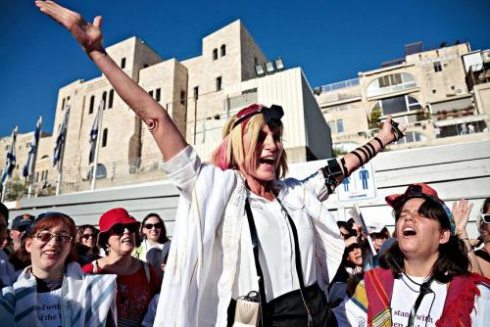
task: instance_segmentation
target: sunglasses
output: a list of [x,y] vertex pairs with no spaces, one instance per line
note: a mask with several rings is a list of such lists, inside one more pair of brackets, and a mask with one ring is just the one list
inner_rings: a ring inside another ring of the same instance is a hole
[[96,238],[96,234],[84,234],[80,237],[83,239],[87,239],[88,240],[90,238],[94,239]]
[[121,236],[127,231],[130,233],[134,233],[138,232],[138,224],[115,224],[109,231],[109,233],[112,235],[116,235]]
[[163,226],[162,223],[150,224],[152,223],[146,223],[148,224],[144,224],[143,226],[145,229],[149,229],[150,230],[154,227],[156,229],[162,229]]
[[481,214],[481,222],[484,223],[490,224],[490,214]]
[[72,241],[73,237],[68,235],[62,235],[51,233],[47,231],[43,231],[36,234],[34,237],[43,243],[47,243],[52,240],[51,239],[55,238],[55,240],[63,244],[64,244],[68,243]]

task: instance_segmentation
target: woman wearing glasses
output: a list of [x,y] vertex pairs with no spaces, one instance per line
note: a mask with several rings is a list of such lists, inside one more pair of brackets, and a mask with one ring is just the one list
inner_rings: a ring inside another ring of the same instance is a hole
[[100,231],[98,237],[98,246],[106,251],[106,256],[91,262],[83,267],[84,272],[90,274],[113,274],[117,275],[117,306],[118,324],[125,326],[139,326],[144,317],[148,306],[153,296],[159,291],[160,285],[160,281],[154,269],[144,262],[136,258],[131,255],[136,246],[140,224],[137,220],[130,216],[128,212],[122,208],[115,208],[107,211],[102,215],[99,221]]
[[119,67],[106,52],[102,44],[101,17],[96,17],[91,25],[78,14],[49,1],[35,1],[41,11],[68,29],[90,58],[100,69],[126,104],[146,123],[165,159],[165,172],[181,193],[177,210],[172,249],[170,252],[154,325],[176,326],[221,326],[234,322],[235,301],[259,291],[264,325],[279,323],[286,325],[326,325],[327,319],[325,290],[342,260],[344,244],[334,218],[322,203],[343,179],[370,159],[386,145],[403,136],[400,130],[394,128],[389,117],[377,137],[340,160],[331,159],[326,166],[305,180],[283,179],[287,171],[286,155],[283,145],[282,107],[274,105],[269,108],[255,104],[241,110],[231,118],[226,127],[224,140],[212,159],[212,165],[203,163],[196,152],[187,142],[165,109]]
[[52,212],[40,215],[25,233],[22,250],[30,257],[32,265],[27,267],[12,286],[4,288],[1,295],[0,308],[1,325],[8,326],[98,326],[117,322],[110,312],[115,312],[116,282],[115,276],[85,276],[80,267],[75,261],[74,240],[76,232],[76,226],[71,218],[61,213]]
[[82,266],[100,257],[99,254],[99,250],[97,246],[97,240],[98,230],[94,226],[88,224],[86,225],[78,226],[75,241],[76,247],[76,251],[78,258],[77,260],[81,266]]
[[[148,262],[147,255],[150,249],[156,248],[161,250],[168,249],[170,241],[166,234],[166,230],[164,222],[158,214],[154,213],[149,213],[143,220],[141,225],[140,234],[142,238],[142,241],[139,247],[133,252],[133,256],[143,261]],[[168,250],[164,251],[168,254]]]

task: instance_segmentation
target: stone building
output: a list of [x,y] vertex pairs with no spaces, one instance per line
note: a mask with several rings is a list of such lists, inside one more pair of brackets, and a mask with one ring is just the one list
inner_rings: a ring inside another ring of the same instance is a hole
[[[348,151],[362,144],[376,132],[381,121],[390,113],[397,122],[407,125],[407,137],[399,142],[393,148],[403,148],[471,141],[490,138],[487,127],[490,120],[490,78],[480,71],[490,63],[490,56],[486,59],[488,63],[484,65],[485,51],[471,51],[470,44],[457,42],[451,46],[445,46],[430,50],[423,50],[421,42],[405,46],[405,57],[384,63],[381,68],[359,73],[357,78],[316,88],[315,93],[325,118],[331,128],[334,147],[341,151]],[[471,76],[478,73],[478,77],[470,84]]]
[[[164,59],[140,39],[133,37],[108,47],[107,51],[126,73],[166,108],[189,143],[195,147],[203,159],[207,159],[222,139],[222,128],[229,116],[245,106],[257,102],[266,105],[278,104],[283,106],[285,113],[285,146],[290,163],[330,157],[332,153],[330,133],[313,93],[301,69],[297,68],[285,69],[281,59],[269,61],[239,19],[202,39],[202,53],[198,56],[184,60]],[[56,136],[68,106],[70,107],[63,163],[63,174],[62,193],[89,190],[93,167],[89,162],[90,145],[89,138],[99,106],[103,107],[103,116],[100,131],[96,187],[101,188],[163,179],[161,154],[145,125],[119,97],[103,75],[87,81],[77,80],[59,89],[53,132]],[[57,172],[52,167],[47,174],[51,184],[56,182]],[[50,142],[52,151],[55,144],[55,135]],[[0,148],[0,156],[4,157],[4,150]]]

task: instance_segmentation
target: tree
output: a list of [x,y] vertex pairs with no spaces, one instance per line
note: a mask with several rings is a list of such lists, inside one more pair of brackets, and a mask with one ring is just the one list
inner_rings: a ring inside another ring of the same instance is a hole
[[380,118],[382,113],[380,108],[376,106],[376,107],[373,108],[370,114],[369,121],[369,127],[372,128],[370,129],[379,128],[378,124],[379,122],[379,118]]
[[28,186],[26,182],[22,180],[17,176],[15,176],[7,182],[5,200],[8,201],[14,201],[19,199],[27,195],[28,191]]

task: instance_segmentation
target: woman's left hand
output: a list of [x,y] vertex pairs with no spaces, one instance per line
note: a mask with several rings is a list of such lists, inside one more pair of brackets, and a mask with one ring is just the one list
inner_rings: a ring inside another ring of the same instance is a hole
[[[382,141],[384,146],[385,146],[391,143],[395,140],[395,134],[393,133],[392,126],[392,116],[388,115],[386,120],[384,121],[381,129],[378,135],[378,136]],[[406,128],[405,126],[399,125],[398,128],[401,132],[405,132]]]

